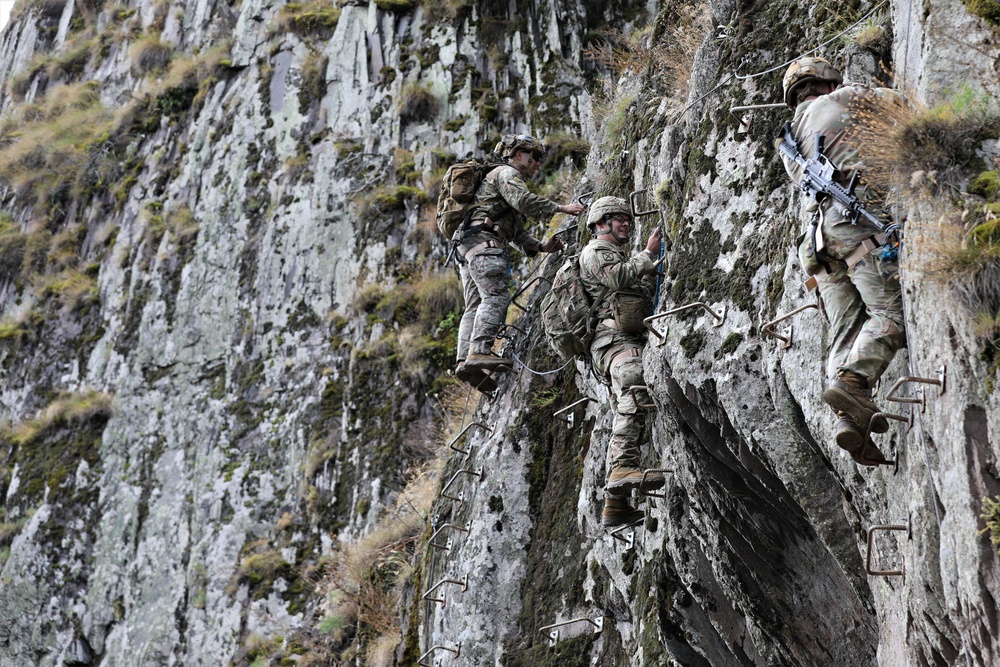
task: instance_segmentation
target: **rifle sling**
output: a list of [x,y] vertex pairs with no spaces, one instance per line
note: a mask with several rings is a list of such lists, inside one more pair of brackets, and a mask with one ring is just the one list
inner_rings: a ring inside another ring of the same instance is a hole
[[[884,244],[886,237],[886,233],[881,233],[864,239],[861,243],[855,250],[842,261],[848,271],[854,267],[863,257]],[[819,280],[827,278],[832,273],[823,262],[818,271],[810,276],[804,283],[807,291],[811,291],[817,288]]]

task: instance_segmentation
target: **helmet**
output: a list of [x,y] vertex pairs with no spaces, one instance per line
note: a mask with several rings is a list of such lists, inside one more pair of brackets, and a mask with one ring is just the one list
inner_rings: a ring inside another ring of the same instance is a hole
[[503,159],[511,158],[518,150],[536,154],[537,158],[545,154],[545,147],[543,143],[535,139],[529,135],[504,135],[493,151]]
[[788,106],[794,108],[796,103],[796,89],[807,82],[816,81],[828,81],[839,85],[843,83],[842,74],[828,61],[822,58],[805,57],[798,60],[789,66],[783,78],[784,103]]
[[593,202],[590,206],[587,221],[587,225],[593,232],[593,226],[604,220],[606,216],[618,213],[628,215],[631,219],[632,213],[629,204],[624,198],[609,196],[604,196]]

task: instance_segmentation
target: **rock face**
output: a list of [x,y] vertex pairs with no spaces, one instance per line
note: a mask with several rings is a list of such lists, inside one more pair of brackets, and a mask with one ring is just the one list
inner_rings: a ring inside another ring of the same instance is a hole
[[[930,107],[981,94],[980,107],[998,104],[996,24],[977,3],[848,3],[842,12],[799,2],[626,3],[371,2],[367,4],[167,3],[99,7],[70,2],[25,7],[0,37],[0,177],[0,405],[5,513],[0,529],[0,665],[257,664],[319,621],[330,603],[318,579],[331,549],[371,535],[406,486],[409,470],[442,444],[437,400],[449,390],[459,292],[428,203],[448,163],[491,146],[501,132],[530,132],[550,139],[546,194],[655,192],[660,211],[640,219],[639,237],[661,223],[669,240],[658,312],[701,301],[723,320],[700,308],[656,322],[665,343],[646,348],[646,379],[656,405],[646,463],[670,471],[663,498],[649,499],[645,524],[614,537],[599,525],[608,431],[607,391],[580,362],[556,373],[534,310],[544,288],[528,296],[506,346],[521,363],[491,400],[473,395],[459,428],[475,421],[440,474],[445,492],[428,514],[399,611],[401,644],[371,665],[413,665],[421,653],[446,665],[991,665],[997,663],[997,553],[982,531],[984,501],[999,494],[995,347],[956,297],[969,280],[936,272],[934,239],[953,226],[951,203],[999,155],[996,132],[976,138],[970,161],[935,175],[950,196],[902,196],[909,242],[903,261],[909,343],[883,378],[920,377],[899,390],[922,404],[887,404],[913,420],[882,439],[899,466],[859,469],[832,444],[833,417],[822,403],[825,323],[816,309],[796,316],[788,349],[762,333],[762,324],[809,302],[793,253],[799,210],[770,141],[785,111],[755,111],[747,132],[727,108],[775,101],[782,63],[860,22],[825,50],[856,81],[886,80],[880,61],[916,101]],[[521,283],[556,272],[560,258],[514,262]],[[867,530],[878,525],[871,567],[905,571],[905,577],[865,574]],[[600,50],[597,30],[622,30],[617,49]],[[448,550],[429,545],[428,536],[451,523]],[[543,627],[573,619],[549,648]],[[587,397],[566,424],[552,413]],[[374,642],[362,612],[356,646]],[[436,585],[440,602],[420,598]],[[349,649],[337,661],[362,663]]]

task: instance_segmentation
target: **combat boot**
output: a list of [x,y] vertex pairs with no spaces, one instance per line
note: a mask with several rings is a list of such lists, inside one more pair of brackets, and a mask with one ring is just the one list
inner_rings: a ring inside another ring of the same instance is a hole
[[[866,430],[874,414],[881,411],[875,403],[871,400],[866,378],[850,371],[842,371],[838,373],[838,378],[831,383],[823,394],[823,400],[837,412],[844,412],[861,430]],[[871,424],[871,430],[875,433],[884,433],[889,429],[888,420],[884,417],[878,417]]]
[[[643,476],[643,471],[638,469],[624,466],[615,466],[607,478],[606,491],[609,495],[616,497],[628,497],[634,489],[639,489]],[[646,491],[661,489],[665,483],[664,474],[657,472],[650,472],[646,477],[641,490]]]
[[853,455],[860,452],[865,434],[851,418],[845,412],[837,412],[838,420],[835,425],[835,439],[837,446]]
[[460,362],[454,374],[459,380],[468,384],[479,391],[485,393],[491,393],[495,391],[497,387],[495,380],[482,370],[466,367],[465,362]]
[[477,369],[481,371],[498,370],[512,370],[513,362],[509,359],[490,353],[485,354],[471,353],[466,357],[465,365],[467,369]]
[[644,519],[644,514],[642,510],[630,506],[627,500],[620,498],[607,497],[605,499],[601,522],[603,527],[611,528],[638,523]]

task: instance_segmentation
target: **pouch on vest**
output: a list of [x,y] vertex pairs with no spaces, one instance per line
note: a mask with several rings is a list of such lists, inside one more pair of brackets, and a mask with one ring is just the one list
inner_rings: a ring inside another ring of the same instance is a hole
[[646,299],[642,296],[625,292],[616,292],[611,299],[612,314],[620,331],[627,333],[641,333],[645,328],[643,321],[646,316]]

